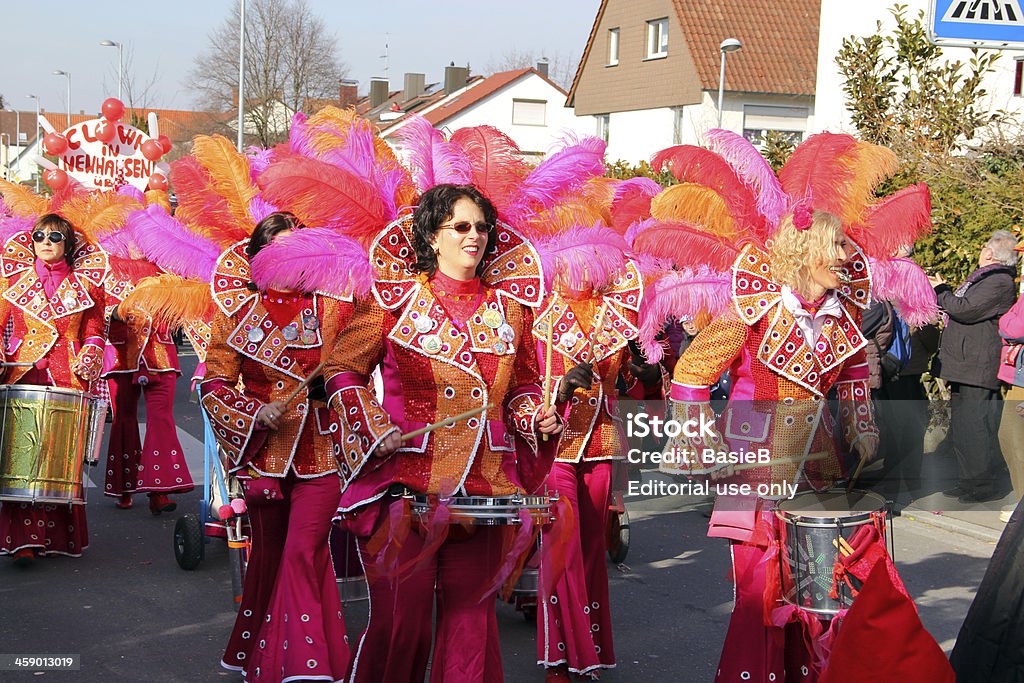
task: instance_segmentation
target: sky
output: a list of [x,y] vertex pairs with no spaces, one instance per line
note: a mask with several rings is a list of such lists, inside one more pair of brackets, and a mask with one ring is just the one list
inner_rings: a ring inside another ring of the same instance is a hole
[[[126,59],[131,52],[134,81],[140,85],[158,76],[158,87],[150,107],[188,109],[196,105],[187,80],[195,58],[206,50],[209,33],[226,19],[239,0],[166,0],[162,2],[93,0],[51,0],[45,3],[3,2],[0,12],[5,29],[3,66],[0,70],[0,91],[10,107],[33,112],[36,104],[25,95],[37,94],[44,110],[65,112],[68,79],[51,73],[57,69],[71,72],[71,110],[97,113],[104,98],[117,95],[118,49],[99,45],[104,39],[123,43]],[[337,38],[341,60],[349,65],[349,77],[360,81],[360,94],[367,92],[370,77],[383,76],[385,43],[388,47],[391,86],[400,88],[404,72],[425,72],[428,83],[442,80],[445,64],[470,65],[472,73],[482,73],[508,53],[539,53],[577,65],[601,0],[456,0],[368,2],[364,0],[307,0]]]

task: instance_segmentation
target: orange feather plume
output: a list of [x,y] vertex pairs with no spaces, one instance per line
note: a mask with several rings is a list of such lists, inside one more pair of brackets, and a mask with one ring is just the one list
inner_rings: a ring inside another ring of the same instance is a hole
[[795,200],[811,196],[814,208],[842,216],[846,207],[854,177],[858,141],[850,135],[842,134],[820,133],[809,137],[795,149],[778,174],[783,191]]
[[247,232],[251,232],[253,221],[248,210],[249,204],[258,192],[251,179],[248,157],[236,150],[231,142],[221,135],[197,136],[193,141],[193,156],[208,171],[211,181],[211,189],[224,198],[229,212],[238,226],[243,226]]
[[898,168],[899,162],[897,155],[889,148],[867,142],[859,141],[855,148],[851,169],[853,174],[847,199],[840,216],[845,226],[861,221],[869,202],[874,199],[874,190],[879,183],[894,174]]
[[530,237],[549,237],[562,234],[571,229],[581,226],[592,226],[596,224],[611,225],[611,204],[614,197],[616,181],[608,178],[600,177],[586,181],[577,194],[529,218],[527,222],[518,226]]
[[92,242],[96,242],[106,235],[123,227],[129,214],[134,211],[142,208],[142,204],[134,198],[113,192],[98,192],[79,195],[63,203],[58,213],[69,221]]
[[212,298],[209,284],[195,280],[188,280],[172,274],[163,274],[158,276],[144,278],[119,306],[119,310],[125,314],[132,313],[151,317],[156,325],[166,325],[171,328],[177,328],[189,323],[207,319],[212,305]]
[[24,217],[35,218],[47,211],[47,202],[46,198],[36,194],[26,187],[4,180],[0,180],[0,194],[9,210],[15,215]]
[[145,194],[146,205],[158,205],[164,208],[169,214],[171,211],[171,206],[168,193],[164,190],[148,190]]
[[711,188],[694,183],[687,182],[670,187],[655,196],[651,203],[651,216],[659,221],[671,223],[684,222],[704,232],[733,241],[738,237],[737,227],[725,202],[719,194]]

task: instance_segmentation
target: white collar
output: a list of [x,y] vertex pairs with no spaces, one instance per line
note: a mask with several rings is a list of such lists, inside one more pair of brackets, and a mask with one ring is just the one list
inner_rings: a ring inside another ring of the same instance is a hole
[[827,290],[825,298],[822,304],[813,315],[804,308],[800,300],[788,285],[781,285],[781,297],[783,305],[794,317],[803,334],[804,344],[812,350],[824,324],[824,317],[829,316],[837,318],[841,316],[844,309],[841,301],[836,291],[832,289]]

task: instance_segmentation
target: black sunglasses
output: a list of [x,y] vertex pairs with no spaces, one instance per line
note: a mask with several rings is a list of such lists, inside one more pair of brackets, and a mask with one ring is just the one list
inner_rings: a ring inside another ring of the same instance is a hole
[[52,231],[48,233],[40,230],[32,232],[32,238],[35,243],[42,243],[43,241],[48,239],[51,243],[55,244],[63,242],[66,236],[62,233],[57,231]]
[[475,227],[478,234],[487,234],[494,229],[494,225],[484,222],[471,223],[467,221],[461,221],[450,224],[441,224],[438,229],[445,228],[452,229],[461,234],[468,234],[471,228]]

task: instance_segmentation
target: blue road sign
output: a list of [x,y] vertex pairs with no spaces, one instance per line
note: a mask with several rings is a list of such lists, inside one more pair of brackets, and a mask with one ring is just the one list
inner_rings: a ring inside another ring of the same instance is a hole
[[1016,49],[1024,49],[1024,13],[1021,0],[931,0],[929,28],[933,41],[941,45],[977,46]]

